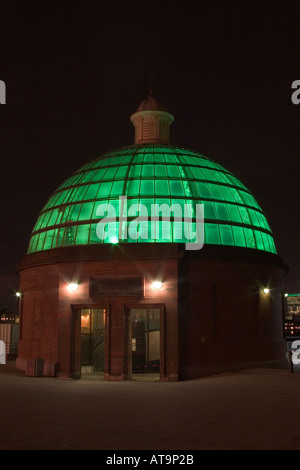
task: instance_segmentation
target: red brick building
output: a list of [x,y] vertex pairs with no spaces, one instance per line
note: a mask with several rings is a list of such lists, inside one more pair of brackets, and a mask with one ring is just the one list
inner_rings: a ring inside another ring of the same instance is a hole
[[[21,299],[21,318],[18,365],[26,374],[78,378],[85,373],[93,373],[111,380],[124,380],[146,375],[165,381],[175,381],[243,367],[279,365],[285,358],[284,352],[282,306],[283,279],[287,268],[276,252],[272,233],[264,214],[251,192],[230,172],[221,165],[193,151],[172,146],[169,142],[169,129],[173,117],[151,92],[131,118],[135,128],[135,144],[101,156],[80,168],[52,194],[39,216],[31,236],[27,254],[19,266]],[[204,207],[204,220],[197,218],[199,206]],[[201,222],[200,239],[196,236]]]

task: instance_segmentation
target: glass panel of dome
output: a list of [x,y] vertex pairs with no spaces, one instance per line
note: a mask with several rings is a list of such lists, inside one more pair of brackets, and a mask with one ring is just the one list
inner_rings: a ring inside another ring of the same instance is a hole
[[200,182],[196,182],[200,197],[201,198],[205,198],[212,199],[212,195],[209,189],[209,187],[207,183]]
[[259,225],[260,227],[265,228],[266,228],[265,225],[265,219],[263,215],[262,215],[258,210],[256,215],[259,223]]
[[124,179],[126,177],[128,169],[128,166],[123,166],[119,167],[116,174],[115,179]]
[[145,153],[144,156],[144,163],[153,163],[153,154]]
[[142,177],[153,177],[154,175],[154,167],[153,165],[149,165],[145,164],[142,168]]
[[125,156],[122,160],[122,165],[126,165],[131,163],[132,159],[132,155],[127,155],[129,156]]
[[221,191],[219,186],[215,184],[210,184],[209,187],[214,199],[224,200],[224,197],[222,192]]
[[256,245],[257,249],[262,250],[264,250],[264,244],[262,238],[261,232],[260,232],[256,230],[254,232],[256,243]]
[[261,232],[262,239],[264,244],[264,247],[266,251],[271,251],[270,249],[269,240],[267,234],[263,232]]
[[130,168],[128,177],[131,178],[139,178],[141,174],[142,165],[135,165]]
[[[103,205],[102,210],[102,214],[103,212],[105,213],[108,209],[108,202],[107,200],[103,201],[99,200],[101,201],[95,201],[95,203],[92,214],[92,220],[98,220],[103,217],[98,215],[97,214],[98,208]],[[103,218],[105,216],[104,214]]]
[[70,246],[74,244],[75,237],[76,233],[76,227],[66,227],[65,230],[65,234],[63,242],[63,246]]
[[154,195],[154,181],[152,180],[142,180],[141,182],[140,195],[142,196],[151,195],[149,196]]
[[174,165],[168,165],[167,168],[168,176],[171,178],[180,178],[181,176],[179,172],[178,167]]
[[169,184],[167,180],[156,180],[155,183],[155,195],[158,196],[170,196],[170,191]]
[[260,226],[256,213],[257,215],[257,211],[256,211],[252,209],[249,208],[247,209],[250,216],[250,217],[252,224],[252,225],[260,227],[258,226]]
[[41,251],[43,250],[44,242],[46,236],[46,232],[41,232],[38,237],[36,248],[36,251]]
[[53,230],[48,230],[46,233],[43,249],[46,250],[51,249],[53,240],[53,238],[55,231]]
[[171,196],[190,196],[190,194],[185,194],[185,193],[182,181],[178,180],[179,181],[170,180],[169,185],[170,183]]
[[218,181],[217,174],[218,173],[214,171],[206,168],[202,168],[202,172],[207,180],[210,181]]
[[156,154],[158,153],[154,154],[154,162],[159,163],[165,163],[165,160],[164,155],[160,154]]
[[194,167],[190,168],[190,169],[195,179],[203,180],[207,180],[206,179],[201,169],[197,167]]
[[51,215],[49,219],[48,226],[52,226],[55,225],[57,219],[58,213],[58,209],[54,209],[51,213]]
[[94,202],[90,202],[92,203],[88,203],[82,204],[78,220],[89,220],[91,217],[94,205]]
[[234,242],[232,232],[232,227],[228,225],[221,225],[220,223],[219,227],[221,238],[222,245],[223,244],[228,246],[233,245],[234,245]]
[[80,201],[85,198],[84,197],[88,187],[89,186],[85,185],[83,186],[79,186],[77,189],[76,194],[74,191],[74,195],[71,202]]
[[222,186],[224,185],[220,186],[222,192],[225,200],[231,202],[236,202],[236,201],[230,189],[226,186]]
[[242,223],[242,219],[239,211],[237,206],[232,204],[227,204],[227,207],[230,214],[230,217],[231,221],[236,222]]
[[138,164],[143,163],[143,154],[136,154],[135,156],[134,154],[131,164]]
[[129,180],[127,181],[126,192],[128,196],[135,196],[139,194],[140,186],[140,180],[136,179],[132,180]]
[[221,220],[230,220],[229,214],[227,209],[226,204],[216,202],[215,205],[217,211],[218,217]]
[[247,247],[252,248],[256,248],[255,240],[253,230],[249,228],[244,228],[244,230],[246,242]]
[[65,207],[61,208],[62,214],[61,223],[63,223],[68,219],[68,215],[70,210],[70,206],[63,206]]
[[182,181],[182,182],[184,190],[184,195],[189,198],[194,196],[194,195],[190,186],[190,182],[185,180]]
[[208,244],[220,244],[220,240],[219,227],[217,224],[208,224],[206,223],[204,227],[205,233],[205,239]]
[[[148,212],[148,214],[151,214],[151,209],[152,203],[153,205],[155,201],[154,198],[152,198],[142,199],[144,198],[140,199],[140,204],[145,206]],[[141,211],[141,208],[138,209]],[[138,213],[137,216],[139,215]]]
[[206,201],[202,204],[204,204],[204,218],[207,219],[217,219],[216,210],[215,212],[215,207],[214,203],[209,201]]
[[87,244],[89,239],[89,234],[90,226],[89,224],[85,224],[83,225],[78,225],[77,229],[76,238],[76,245],[81,244]]
[[92,171],[86,172],[83,177],[81,181],[83,183],[85,183],[90,182],[97,172],[94,170]]
[[40,215],[35,226],[34,227],[33,232],[34,232],[40,228],[43,227],[43,221],[45,217],[45,213],[41,215]]
[[[109,206],[114,208],[115,214],[117,218],[119,215],[119,198],[117,199],[109,199]],[[111,215],[106,215],[109,216]]]
[[80,204],[76,204],[71,206],[70,209],[68,216],[68,221],[77,221],[79,213],[81,206]]
[[109,196],[111,190],[112,184],[112,182],[104,182],[100,184],[99,190],[97,196],[97,198],[105,198]]
[[91,181],[100,181],[102,180],[104,175],[106,171],[106,169],[99,169],[101,170],[97,170],[94,174],[91,179]]
[[97,193],[99,189],[99,184],[90,184],[88,188],[84,198],[86,200],[94,199],[95,198]]
[[177,160],[175,156],[173,155],[165,154],[165,157],[166,163],[176,164],[177,162]]
[[42,223],[41,228],[43,228],[47,227],[49,219],[51,215],[51,211],[49,211],[47,212],[46,213],[43,221],[43,225]]
[[57,225],[61,223],[62,216],[63,214],[63,210],[62,212],[61,208],[58,208],[58,216],[55,223]]
[[181,243],[183,242],[184,232],[184,223],[182,222],[176,221],[172,223],[173,239],[174,242]]
[[[171,199],[171,207],[175,209],[177,215],[175,216],[179,217],[178,213],[179,214],[183,217],[184,215],[184,210],[186,202],[184,199],[177,198],[179,199]],[[169,200],[167,199],[164,201],[168,204],[169,204]],[[179,209],[180,206],[180,211]]]
[[68,191],[61,191],[63,192],[58,193],[57,197],[55,201],[55,205],[59,205],[62,204],[67,192]]
[[112,188],[111,190],[110,197],[119,196],[123,195],[124,181],[117,181],[113,182]]
[[244,204],[244,202],[239,192],[236,188],[231,187],[230,190],[232,193],[236,203],[243,204]]
[[155,168],[155,177],[166,177],[167,175],[167,170],[165,165],[155,165],[154,170]]
[[110,169],[109,167],[103,177],[103,180],[110,180],[114,179],[115,176],[117,171],[117,167],[110,167]]
[[58,233],[56,241],[56,246],[59,247],[63,246],[63,242],[65,233],[65,229],[64,228],[60,228],[58,232]]
[[[223,173],[218,171],[215,171],[214,174],[216,178],[216,180],[220,182],[221,183],[225,183],[227,184],[226,178],[225,178]],[[223,186],[222,187],[223,189]]]
[[242,221],[242,223],[247,224],[251,224],[250,216],[249,215],[248,210],[247,208],[243,206],[239,206],[239,211],[241,215]]
[[235,226],[233,224],[232,228],[234,240],[234,242],[236,246],[245,247],[246,245],[243,227]]

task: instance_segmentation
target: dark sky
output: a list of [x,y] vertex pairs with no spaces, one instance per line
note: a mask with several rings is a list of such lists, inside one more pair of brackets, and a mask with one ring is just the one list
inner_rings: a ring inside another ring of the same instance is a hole
[[81,165],[107,151],[133,143],[134,133],[129,117],[148,93],[151,73],[155,76],[156,89],[175,119],[171,129],[171,143],[198,151],[222,164],[236,175],[254,194],[265,212],[274,234],[278,253],[291,268],[285,284],[288,291],[300,292],[299,208],[300,146],[300,105],[291,104],[292,82],[300,78],[300,45],[299,24],[300,2],[256,0],[189,1],[179,2],[163,0],[157,1],[68,1],[0,0],[0,79],[6,82],[8,103],[0,109],[1,201],[0,262],[0,303],[14,303],[13,292],[19,288],[15,267],[25,254],[30,234],[38,214],[52,192]]

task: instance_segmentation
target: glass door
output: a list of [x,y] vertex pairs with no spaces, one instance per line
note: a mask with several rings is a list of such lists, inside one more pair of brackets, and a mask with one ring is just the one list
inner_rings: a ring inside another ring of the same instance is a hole
[[131,333],[132,349],[132,374],[159,374],[160,370],[160,359],[161,355],[160,348],[160,309],[156,308],[132,308],[130,311]]
[[106,309],[94,308],[84,308],[80,310],[81,330],[81,373],[89,373],[104,372],[105,346],[105,325]]

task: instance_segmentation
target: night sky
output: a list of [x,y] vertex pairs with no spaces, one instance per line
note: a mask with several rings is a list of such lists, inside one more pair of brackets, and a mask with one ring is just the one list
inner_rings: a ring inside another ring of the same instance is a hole
[[220,163],[235,174],[253,193],[264,211],[274,233],[278,253],[290,268],[286,281],[286,291],[300,292],[299,208],[300,192],[300,107],[291,103],[292,82],[300,78],[300,2],[256,0],[183,1],[73,1],[0,0],[0,80],[5,80],[7,105],[1,107],[0,118],[1,193],[0,254],[0,302],[15,306],[14,292],[19,288],[15,268],[25,255],[30,234],[39,212],[53,191],[70,175],[84,163],[108,151],[134,143],[134,130],[129,118],[147,94],[153,73],[157,92],[175,118],[171,128],[171,143],[195,150]]

